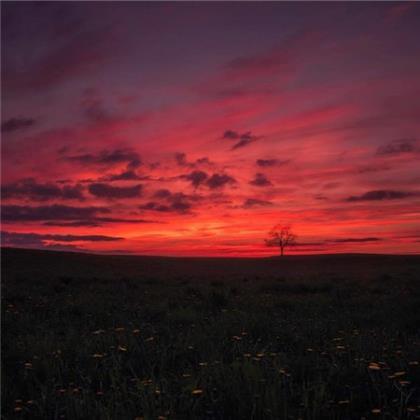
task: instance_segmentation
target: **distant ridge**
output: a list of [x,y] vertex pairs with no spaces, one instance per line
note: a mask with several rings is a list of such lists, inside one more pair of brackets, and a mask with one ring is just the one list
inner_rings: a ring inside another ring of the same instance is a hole
[[282,257],[277,255],[265,256],[256,256],[252,257],[244,256],[180,256],[139,254],[131,253],[127,251],[115,252],[102,252],[74,250],[67,250],[45,249],[31,248],[9,247],[1,246],[1,252],[20,252],[31,253],[60,254],[66,255],[66,254],[87,256],[118,257],[143,258],[188,259],[225,259],[261,260],[269,260],[273,259],[277,260],[282,259],[306,258],[310,259],[315,258],[330,258],[335,257],[339,258],[352,257],[420,257],[420,253],[403,254],[373,253],[359,253],[355,252],[349,253],[328,253],[306,254],[287,254]]

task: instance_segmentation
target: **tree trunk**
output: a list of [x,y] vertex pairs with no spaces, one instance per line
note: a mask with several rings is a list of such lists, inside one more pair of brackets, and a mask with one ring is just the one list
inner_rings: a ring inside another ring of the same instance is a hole
[[281,256],[285,255],[284,254],[284,247],[282,247],[280,248],[281,252]]

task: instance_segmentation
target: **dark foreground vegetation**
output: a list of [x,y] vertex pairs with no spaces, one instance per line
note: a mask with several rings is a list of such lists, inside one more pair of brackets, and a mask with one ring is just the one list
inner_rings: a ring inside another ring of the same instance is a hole
[[374,256],[360,255],[274,258],[270,259],[180,259],[90,255],[6,249],[2,256],[2,418],[61,419],[354,419],[368,418],[408,419],[420,417],[420,372],[419,361],[420,339],[420,258],[415,256]]

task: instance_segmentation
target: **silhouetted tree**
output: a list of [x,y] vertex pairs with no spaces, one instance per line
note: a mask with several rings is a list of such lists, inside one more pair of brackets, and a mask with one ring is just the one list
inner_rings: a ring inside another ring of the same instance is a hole
[[266,245],[272,247],[279,247],[281,256],[284,256],[284,249],[295,244],[297,236],[293,233],[290,226],[275,225],[272,229],[268,234],[269,237],[265,240]]

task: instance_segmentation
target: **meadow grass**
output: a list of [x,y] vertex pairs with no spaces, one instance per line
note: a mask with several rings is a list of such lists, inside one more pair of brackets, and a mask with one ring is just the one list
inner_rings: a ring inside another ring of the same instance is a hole
[[380,264],[368,258],[361,263],[356,256],[333,264],[315,260],[260,260],[256,263],[224,260],[182,261],[135,259],[126,260],[115,257],[75,256],[7,250],[3,254],[2,313],[2,418],[61,419],[350,419],[372,418],[408,419],[420,417],[420,369],[419,364],[420,334],[420,262],[418,258],[392,260],[384,259]]

